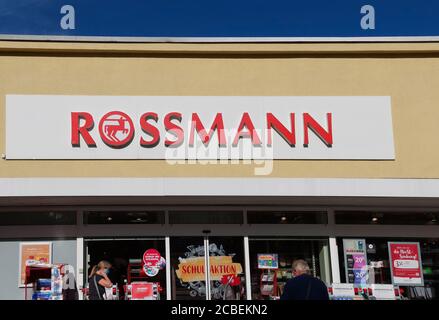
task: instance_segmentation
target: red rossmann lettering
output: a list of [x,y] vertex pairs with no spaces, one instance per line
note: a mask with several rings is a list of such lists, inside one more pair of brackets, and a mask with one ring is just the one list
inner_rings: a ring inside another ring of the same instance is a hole
[[[230,142],[232,147],[237,147],[240,139],[249,139],[254,146],[262,146],[262,140],[258,133],[262,128],[256,128],[249,112],[244,112],[239,119],[232,141],[227,141],[225,133],[225,127],[222,113],[217,113],[210,127],[203,123],[198,113],[192,113],[189,118],[191,122],[189,136],[188,146],[192,147],[195,143],[195,138],[197,135],[204,145],[208,146],[215,133],[218,138],[218,147],[226,147]],[[170,134],[172,138],[166,138],[163,142],[164,146],[170,148],[180,147],[184,142],[183,114],[179,112],[169,112],[161,120],[156,112],[145,112],[138,120],[142,132],[138,140],[140,147],[153,148],[160,144],[162,137],[158,126],[162,124],[166,132]],[[94,129],[96,121],[89,112],[71,112],[71,145],[77,148],[81,147],[80,143],[81,138],[88,147],[96,147],[96,142],[90,134]],[[266,113],[265,122],[265,128],[267,132],[267,138],[266,145],[271,148],[273,139],[273,130],[291,147],[296,147],[296,113],[290,113],[288,123],[282,123],[273,113]],[[319,123],[313,116],[308,113],[301,114],[303,125],[303,146],[308,147],[310,142],[309,131],[313,132],[328,148],[332,147],[333,141],[332,113],[328,112],[326,116],[326,124]],[[112,143],[99,132],[102,138],[107,145]],[[121,149],[129,144],[118,146]],[[120,129],[128,130],[126,126]],[[208,133],[205,128],[209,128]]]

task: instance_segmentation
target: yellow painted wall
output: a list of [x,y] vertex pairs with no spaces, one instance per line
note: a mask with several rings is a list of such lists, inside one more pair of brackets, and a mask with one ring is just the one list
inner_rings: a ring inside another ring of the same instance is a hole
[[[288,96],[351,95],[378,95],[391,96],[396,157],[396,161],[275,161],[271,177],[430,178],[439,178],[439,44],[203,44],[95,44],[0,42],[0,152],[5,153],[5,94],[129,95],[284,95]],[[170,165],[161,160],[97,161],[24,161],[0,159],[0,177],[84,177],[89,176],[120,177],[203,176],[254,176],[254,164],[228,164],[204,165],[200,164]]]

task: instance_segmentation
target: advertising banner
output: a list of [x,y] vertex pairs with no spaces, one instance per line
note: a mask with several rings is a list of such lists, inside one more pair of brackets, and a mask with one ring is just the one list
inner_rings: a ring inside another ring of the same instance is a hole
[[[181,281],[186,282],[205,281],[205,257],[197,257],[195,258],[181,259],[181,260],[176,271],[176,275]],[[223,276],[231,275],[235,276],[242,273],[242,267],[240,263],[233,263],[232,256],[210,256],[210,279],[214,281],[220,281]]]
[[345,263],[346,279],[347,283],[351,283],[355,284],[360,285],[366,284],[368,279],[367,262],[366,243],[365,239],[343,239],[344,257]]
[[156,284],[151,282],[133,282],[131,285],[131,300],[153,300],[155,299],[156,291],[157,291]]
[[392,278],[393,285],[410,286],[422,286],[424,285],[421,256],[420,247],[418,242],[389,242],[388,244],[390,261]]
[[152,277],[156,276],[159,272],[161,270],[166,267],[166,262],[158,250],[152,248],[145,251],[143,255],[143,264],[142,269],[146,276]]
[[257,255],[258,261],[258,269],[279,269],[278,254],[259,254]]
[[26,266],[30,265],[47,264],[52,264],[52,242],[21,242],[19,246],[19,283],[19,287],[25,287]]

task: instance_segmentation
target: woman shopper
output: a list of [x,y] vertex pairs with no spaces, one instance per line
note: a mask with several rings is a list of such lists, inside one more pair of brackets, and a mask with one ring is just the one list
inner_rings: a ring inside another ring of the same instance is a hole
[[89,300],[106,300],[105,292],[106,292],[105,288],[112,288],[113,284],[109,278],[108,279],[108,274],[111,267],[110,263],[106,261],[101,261],[92,268],[89,279]]

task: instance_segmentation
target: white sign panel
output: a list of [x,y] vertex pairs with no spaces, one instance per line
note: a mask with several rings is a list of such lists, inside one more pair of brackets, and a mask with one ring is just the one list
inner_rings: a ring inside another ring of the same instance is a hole
[[395,287],[391,284],[372,284],[371,287],[372,291],[372,295],[378,300],[396,300],[395,291]]
[[359,96],[355,97],[315,97],[205,96],[78,96],[56,95],[6,95],[6,159],[363,159],[386,160],[395,159],[394,151],[390,97]]
[[333,293],[333,297],[351,297],[351,298],[355,297],[355,293],[354,286],[353,284],[343,283],[333,283],[332,286]]

